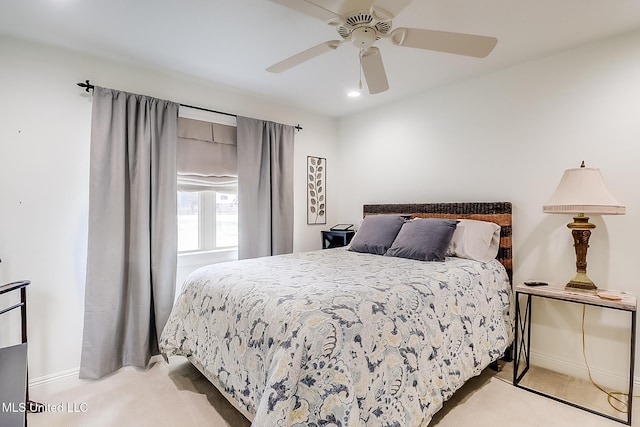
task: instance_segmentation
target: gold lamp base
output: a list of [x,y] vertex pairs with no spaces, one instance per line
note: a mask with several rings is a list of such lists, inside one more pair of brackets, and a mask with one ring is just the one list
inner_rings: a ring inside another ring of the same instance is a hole
[[582,274],[578,273],[578,274],[566,284],[565,289],[570,290],[576,290],[593,292],[597,292],[597,286],[585,275],[587,274]]
[[597,293],[597,287],[592,280],[587,277],[586,272],[587,263],[586,260],[589,239],[591,234],[591,230],[595,228],[595,224],[589,223],[589,218],[581,213],[574,217],[574,221],[566,226],[571,229],[574,241],[574,245],[576,256],[576,276],[566,284],[565,289],[570,290],[575,290]]

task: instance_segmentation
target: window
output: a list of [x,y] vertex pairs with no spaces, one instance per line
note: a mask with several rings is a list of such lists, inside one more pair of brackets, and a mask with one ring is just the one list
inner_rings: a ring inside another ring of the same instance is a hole
[[187,256],[182,259],[201,260],[205,257],[224,258],[232,252],[237,252],[238,238],[237,155],[237,131],[235,117],[233,118],[199,110],[181,107],[178,122],[177,172],[178,196],[177,206],[178,220],[178,252]]
[[178,192],[178,204],[177,208],[178,216],[178,252],[204,251],[237,247],[238,239],[238,215],[237,211],[238,201],[237,194],[230,194],[211,191],[201,192]]

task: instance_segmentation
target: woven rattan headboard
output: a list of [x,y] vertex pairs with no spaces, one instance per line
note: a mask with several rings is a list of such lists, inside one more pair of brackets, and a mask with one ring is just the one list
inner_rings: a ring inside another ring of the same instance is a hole
[[409,215],[413,218],[437,218],[470,219],[494,222],[501,226],[501,235],[499,251],[496,257],[504,266],[512,282],[513,278],[512,253],[512,207],[511,202],[464,202],[460,203],[433,203],[411,204],[369,204],[363,206],[363,216],[374,214],[396,214]]

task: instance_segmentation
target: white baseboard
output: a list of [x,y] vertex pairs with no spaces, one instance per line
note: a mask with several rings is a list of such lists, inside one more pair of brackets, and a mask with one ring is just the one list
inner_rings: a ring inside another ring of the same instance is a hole
[[[533,351],[531,353],[531,363],[534,365],[571,376],[588,380],[588,371],[584,363],[580,363]],[[609,387],[620,388],[627,391],[629,378],[623,374],[595,368],[591,366],[591,375],[595,381]],[[634,389],[640,385],[640,377],[634,376]]]
[[48,394],[67,389],[83,383],[83,381],[79,379],[79,368],[70,369],[47,375],[29,379],[29,387],[30,391],[34,391],[36,393],[43,392]]
[[[29,379],[29,388],[41,393],[53,393],[71,388],[72,387],[93,382],[93,379],[79,379],[79,367],[57,372],[51,374]],[[151,356],[149,363],[149,366],[156,362],[162,361],[163,359],[161,355]],[[126,366],[120,369],[127,369]]]

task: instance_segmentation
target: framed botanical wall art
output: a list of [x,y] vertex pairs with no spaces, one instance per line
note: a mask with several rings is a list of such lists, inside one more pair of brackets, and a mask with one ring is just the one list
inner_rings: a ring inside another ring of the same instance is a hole
[[308,156],[307,159],[307,190],[308,194],[307,199],[307,224],[326,224],[326,159],[318,157]]

